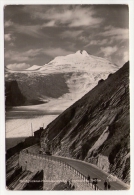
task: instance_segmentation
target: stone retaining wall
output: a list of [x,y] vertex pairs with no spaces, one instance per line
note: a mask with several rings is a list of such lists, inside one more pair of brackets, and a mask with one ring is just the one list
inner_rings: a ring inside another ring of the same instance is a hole
[[23,150],[20,152],[19,159],[19,166],[21,166],[23,170],[28,170],[32,172],[43,170],[44,174],[43,183],[43,189],[46,190],[52,190],[56,184],[57,184],[63,181],[63,182],[67,182],[67,180],[71,180],[72,185],[76,186],[75,187],[75,190],[92,190],[91,184],[89,184],[89,183],[84,175],[83,175],[78,171],[69,165],[65,162],[60,160],[54,159],[53,160],[52,156],[44,156],[37,154],[27,153],[27,150]]

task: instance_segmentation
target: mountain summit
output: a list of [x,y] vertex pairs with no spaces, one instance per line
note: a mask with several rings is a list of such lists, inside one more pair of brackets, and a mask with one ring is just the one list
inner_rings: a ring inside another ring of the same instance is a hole
[[16,80],[20,89],[22,93],[28,100],[28,102],[32,100],[41,100],[49,102],[44,106],[48,106],[50,110],[51,109],[57,109],[57,105],[61,105],[62,111],[72,104],[84,95],[89,91],[96,85],[97,85],[99,80],[106,79],[109,74],[114,72],[118,70],[117,66],[108,60],[100,57],[94,56],[89,54],[84,50],[80,50],[75,53],[64,56],[60,56],[56,57],[51,61],[47,64],[40,66],[35,65],[24,71],[15,71],[6,72],[6,80]]
[[39,71],[44,71],[49,73],[53,71],[53,73],[62,72],[76,72],[81,71],[79,72],[84,72],[84,71],[88,73],[91,72],[111,72],[109,71],[114,72],[117,70],[117,66],[108,60],[103,58],[91,55],[90,55],[84,50],[79,50],[75,53],[64,56],[60,56],[56,57],[51,61],[43,66],[42,67]]
[[75,53],[78,54],[80,54],[84,56],[88,56],[90,55],[86,52],[88,51],[83,50],[79,50]]

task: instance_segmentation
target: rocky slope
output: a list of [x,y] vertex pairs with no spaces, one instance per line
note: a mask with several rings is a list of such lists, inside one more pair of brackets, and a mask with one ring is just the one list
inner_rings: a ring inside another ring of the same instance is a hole
[[122,68],[115,73],[109,76],[105,81],[101,80],[95,88],[94,88],[82,98],[66,110],[58,117],[51,123],[49,124],[42,134],[41,141],[41,150],[45,150],[46,144],[46,139],[49,140],[48,144],[51,152],[58,155],[66,156],[87,161],[95,164],[100,167],[100,168],[117,176],[124,181],[129,183],[130,159],[130,145],[129,114],[129,63],[126,63]]

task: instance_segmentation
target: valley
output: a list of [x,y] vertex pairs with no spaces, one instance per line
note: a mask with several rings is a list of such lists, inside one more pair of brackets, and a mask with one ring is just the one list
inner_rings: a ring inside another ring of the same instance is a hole
[[[23,98],[19,104],[10,102],[6,106],[10,105],[10,109],[7,109],[6,114],[6,138],[17,137],[25,137],[31,135],[31,123],[32,123],[34,131],[44,124],[44,128],[54,119],[65,110],[92,89],[96,85],[97,85],[99,80],[106,79],[108,75],[116,71],[118,67],[109,61],[105,59],[94,56],[89,54],[85,51],[80,51],[80,50],[75,53],[65,56],[61,56],[57,57],[53,60],[43,66],[33,66],[26,70],[20,71],[13,71],[7,68],[5,70],[5,81],[8,83],[16,82],[16,85],[18,85],[18,89],[21,93]],[[20,101],[20,96],[14,95],[16,90],[12,86],[12,91],[10,92],[10,96],[15,97]],[[6,86],[6,93],[9,94],[8,88]]]

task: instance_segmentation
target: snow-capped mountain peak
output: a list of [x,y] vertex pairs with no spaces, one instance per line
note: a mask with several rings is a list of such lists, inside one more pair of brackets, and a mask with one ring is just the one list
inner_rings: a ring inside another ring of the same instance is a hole
[[[50,100],[49,107],[54,107],[59,104],[62,105],[63,110],[65,109],[79,99],[88,92],[96,85],[97,85],[99,80],[106,79],[109,74],[113,73],[120,68],[114,64],[106,59],[89,54],[84,50],[80,50],[75,53],[64,56],[60,56],[56,57],[51,61],[47,64],[40,66],[35,65],[26,70],[21,71],[21,73],[24,73],[24,81],[22,78],[22,74],[17,74],[16,70],[13,76],[18,82],[24,96],[32,98],[35,96],[35,100],[37,98],[46,99]],[[58,96],[58,100],[53,100],[50,98],[54,98]],[[10,76],[12,76],[12,72],[10,72]],[[36,90],[36,96],[34,95]]]
[[86,52],[88,51],[82,50],[78,50],[76,53],[76,54],[84,56],[88,56],[90,55]]
[[101,72],[115,72],[118,68],[118,67],[108,60],[103,58],[92,55],[87,53],[87,51],[83,50],[79,50],[75,53],[64,56],[60,56],[56,57],[51,61],[43,66],[42,67],[39,71],[44,72],[50,73],[51,72],[56,73],[63,72],[61,73],[70,72],[78,72],[80,71],[89,73],[93,72],[97,72],[97,74]]

